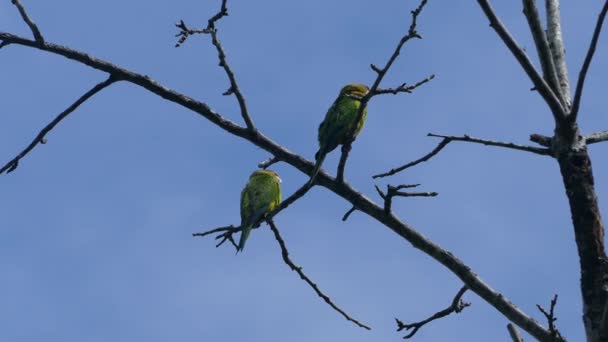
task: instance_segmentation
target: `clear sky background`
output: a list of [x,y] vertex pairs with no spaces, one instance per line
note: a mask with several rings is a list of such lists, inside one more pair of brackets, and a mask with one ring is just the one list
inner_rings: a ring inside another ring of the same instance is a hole
[[[216,250],[213,238],[192,238],[191,233],[239,222],[239,195],[249,175],[270,154],[224,132],[197,115],[125,82],[111,86],[86,103],[47,137],[48,141],[24,159],[15,173],[1,176],[0,279],[0,341],[400,341],[393,317],[409,322],[422,319],[448,305],[462,283],[442,266],[369,217],[356,211],[345,224],[340,218],[351,205],[319,186],[276,218],[293,258],[332,299],[350,314],[373,327],[371,332],[356,327],[331,309],[282,262],[279,247],[267,228],[254,231],[242,255],[227,245]],[[466,262],[486,281],[529,314],[545,323],[535,304],[547,305],[554,294],[559,294],[557,326],[569,341],[583,340],[579,268],[568,207],[557,164],[549,157],[455,142],[433,160],[388,179],[373,181],[371,175],[420,157],[440,142],[426,133],[462,134],[526,144],[530,133],[552,134],[552,117],[524,73],[492,29],[475,1],[430,1],[418,23],[424,40],[408,43],[383,86],[413,83],[435,72],[437,78],[411,95],[376,97],[370,105],[366,126],[354,144],[346,175],[350,183],[378,202],[373,184],[423,183],[420,190],[440,192],[439,198],[397,199],[393,208],[401,218]],[[229,16],[219,23],[220,35],[259,130],[289,149],[311,159],[317,149],[316,128],[342,85],[351,82],[371,83],[375,76],[368,64],[383,64],[409,25],[414,0],[350,1],[255,1],[229,0]],[[221,1],[22,1],[48,41],[67,45],[152,77],[167,86],[205,102],[226,117],[241,123],[235,98],[220,96],[229,85],[208,36],[193,37],[177,50],[174,23],[183,18],[191,26],[204,26]],[[0,50],[0,158],[8,162],[52,118],[107,75],[36,49],[11,46]],[[464,297],[474,304],[462,313],[433,323],[420,331],[414,341],[509,341],[505,318],[471,292]],[[575,82],[600,7],[601,1],[562,1],[562,18],[571,82]],[[605,78],[608,74],[608,39],[604,33],[593,63],[582,102],[580,121],[585,134],[607,129]],[[533,52],[533,44],[519,2],[495,1],[496,10],[523,47]],[[590,146],[601,209],[606,213],[608,145]],[[0,30],[31,37],[30,32],[8,0],[0,3]],[[288,195],[306,180],[306,176],[281,163],[272,168],[282,175],[284,193]],[[329,157],[324,167],[335,173],[338,152]]]

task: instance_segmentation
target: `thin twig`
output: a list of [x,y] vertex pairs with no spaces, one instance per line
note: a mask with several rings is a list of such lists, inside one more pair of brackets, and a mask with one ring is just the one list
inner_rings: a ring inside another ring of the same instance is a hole
[[544,315],[548,322],[549,330],[551,336],[557,340],[562,338],[555,324],[557,319],[555,316],[555,307],[557,303],[558,296],[556,293],[550,303],[550,309],[548,313],[542,306],[538,304],[536,305],[539,310]]
[[353,212],[357,210],[358,209],[354,206],[353,205],[351,209],[350,209],[343,215],[342,220],[342,221],[346,221]]
[[[200,233],[193,233],[192,236],[195,237],[203,237],[208,235],[218,233],[222,233],[215,237],[215,240],[220,240],[220,242],[216,244],[216,248],[222,245],[225,241],[230,241],[234,247],[238,250],[238,246],[234,240],[233,235],[237,232],[241,231],[241,227],[236,227],[232,225],[220,227],[213,229]],[[253,228],[258,228],[257,226]]]
[[606,0],[602,9],[599,15],[594,31],[592,39],[583,64],[580,70],[576,88],[572,107],[570,115],[570,121],[575,122],[579,111],[582,94],[586,76],[593,57],[596,49],[597,43],[598,42],[604,20],[608,11],[608,0]]
[[449,144],[453,140],[450,138],[444,138],[437,146],[436,148],[426,155],[414,161],[408,163],[399,167],[391,169],[390,171],[372,176],[373,179],[384,177],[391,176],[406,169],[414,166],[420,163],[427,161],[440,152],[443,148]]
[[427,83],[435,78],[434,73],[424,79],[415,83],[415,84],[408,86],[405,82],[399,86],[395,88],[379,88],[374,91],[374,95],[378,95],[389,94],[396,95],[400,93],[406,93],[410,94],[417,88]]
[[379,195],[384,201],[384,210],[387,214],[391,212],[392,201],[393,197],[434,197],[439,194],[436,192],[407,192],[399,191],[402,189],[418,187],[421,184],[405,184],[394,186],[389,184],[388,183],[386,193],[382,192],[378,186],[379,185],[374,185],[375,188]]
[[477,0],[484,13],[490,22],[490,25],[496,32],[517,60],[531,80],[538,91],[550,108],[553,115],[556,121],[563,119],[567,113],[556,95],[540,75],[525,52],[518,44],[508,31],[496,14],[490,4],[489,0]]
[[391,176],[404,170],[429,160],[436,155],[452,141],[460,141],[476,143],[492,146],[501,147],[518,150],[529,152],[541,155],[546,155],[551,156],[552,154],[550,148],[541,148],[530,146],[519,145],[512,143],[508,143],[474,138],[467,135],[459,136],[451,136],[439,135],[428,132],[427,136],[444,138],[433,150],[424,156],[416,160],[390,170],[390,171],[372,176],[373,179]]
[[[375,73],[376,72],[377,76],[369,91],[361,100],[361,104],[359,108],[354,122],[358,122],[362,119],[364,111],[370,99],[376,95],[380,84],[388,71],[399,55],[403,46],[411,39],[422,39],[422,36],[416,31],[417,19],[429,0],[421,0],[421,1],[417,8],[411,11],[411,23],[407,33],[401,38],[392,54],[382,69],[373,64],[369,65]],[[353,125],[350,131],[347,135],[349,137],[343,145],[336,178],[339,182],[343,182],[344,178],[344,170],[348,156],[351,150],[351,146],[353,142],[357,125]],[[421,85],[429,81],[434,78],[434,74],[417,83]]]
[[30,29],[35,39],[39,44],[43,44],[44,43],[44,39],[40,31],[37,26],[31,19],[23,6],[20,2],[20,0],[12,0],[12,4],[14,4],[17,8],[21,16],[24,21],[28,26]]
[[507,326],[508,331],[513,342],[523,342],[524,340],[516,326],[511,323],[508,323]]
[[552,154],[550,149],[546,148],[540,148],[532,146],[528,146],[520,145],[508,142],[504,142],[488,140],[476,138],[471,137],[467,135],[459,136],[447,136],[430,133],[426,135],[432,137],[444,138],[448,138],[454,141],[459,141],[475,143],[482,144],[487,146],[491,146],[500,147],[522,151],[530,152],[535,154],[542,155],[551,156]]
[[320,297],[331,307],[349,321],[364,329],[371,330],[370,327],[353,318],[348,314],[333,303],[331,299],[321,291],[317,285],[302,271],[302,267],[295,264],[289,257],[289,252],[279,231],[272,219],[268,219],[268,223],[276,239],[280,246],[283,260],[293,271],[297,272],[301,279],[305,281],[315,292]]
[[24,149],[11,160],[4,165],[0,170],[0,174],[5,172],[10,173],[16,169],[19,165],[20,160],[33,150],[36,145],[45,142],[44,138],[52,129],[82,104],[100,91],[117,81],[117,79],[111,76],[106,80],[99,83],[92,88],[79,98],[65,110],[58,115],[48,124],[42,129],[26,148]]
[[550,47],[544,30],[543,29],[539,13],[534,0],[523,0],[523,11],[528,23],[535,43],[545,80],[546,80],[565,108],[568,105],[562,93],[558,75],[554,63]]
[[429,323],[433,321],[444,317],[449,315],[453,313],[460,313],[462,310],[471,305],[471,303],[465,302],[461,298],[468,289],[466,285],[458,291],[451,303],[447,308],[440,311],[434,314],[428,318],[424,320],[417,322],[409,324],[403,323],[400,319],[395,318],[398,327],[397,331],[405,330],[407,331],[412,330],[409,334],[403,337],[404,339],[408,339],[412,337],[417,333],[420,328]]
[[223,68],[230,82],[230,88],[222,94],[228,96],[234,94],[237,100],[241,113],[242,118],[245,122],[247,128],[252,131],[255,131],[255,127],[248,110],[244,95],[238,85],[235,74],[227,61],[227,58],[223,47],[219,39],[217,32],[216,24],[219,20],[228,15],[227,6],[227,0],[223,0],[219,11],[214,16],[209,19],[207,28],[203,29],[189,29],[182,19],[176,26],[182,31],[177,36],[181,37],[175,47],[179,47],[185,41],[188,36],[196,33],[209,34],[212,39],[212,43],[215,47],[220,61],[219,66]]

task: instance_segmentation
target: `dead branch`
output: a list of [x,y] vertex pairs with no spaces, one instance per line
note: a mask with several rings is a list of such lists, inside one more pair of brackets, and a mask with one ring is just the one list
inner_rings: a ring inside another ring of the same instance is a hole
[[584,138],[587,145],[588,144],[593,144],[606,141],[608,140],[608,131],[604,131],[595,133],[589,135]]
[[396,95],[400,93],[406,93],[411,94],[415,89],[432,80],[435,78],[434,73],[423,80],[419,81],[414,84],[409,86],[405,82],[399,86],[395,88],[379,88],[374,91],[374,95],[378,95],[389,94]]
[[551,156],[552,154],[551,150],[547,148],[539,148],[537,147],[520,145],[509,142],[504,142],[488,140],[471,137],[469,135],[457,136],[447,136],[430,133],[426,136],[442,138],[446,139],[447,138],[453,141],[459,141],[475,143],[490,146],[500,147],[522,151],[530,152],[535,154],[542,155]]
[[422,157],[414,161],[408,163],[399,167],[391,169],[390,171],[372,176],[373,179],[384,177],[391,176],[408,168],[412,167],[421,163],[427,161],[436,155],[446,146],[453,140],[449,138],[445,138],[437,145],[438,146],[429,153]]
[[29,16],[26,11],[22,4],[21,5],[20,0],[12,0],[12,4],[16,6],[24,22],[27,24],[31,31],[35,39],[39,44],[43,44],[44,43],[44,39],[40,31],[37,26]]
[[58,124],[82,104],[100,91],[117,81],[117,79],[111,76],[106,80],[99,83],[84,94],[79,98],[65,110],[58,115],[38,133],[36,137],[31,141],[29,145],[25,148],[11,160],[4,165],[0,170],[0,174],[5,173],[3,172],[9,173],[13,172],[19,165],[20,160],[32,151],[39,143],[42,144],[46,143],[45,136]]
[[538,134],[534,133],[536,134],[531,134],[529,138],[530,140],[531,141],[536,143],[542,146],[550,148],[552,145],[553,138],[551,137]]
[[550,309],[548,313],[542,306],[538,304],[536,305],[539,310],[544,315],[547,320],[549,328],[549,332],[554,340],[562,339],[561,335],[556,327],[555,323],[557,319],[555,316],[555,307],[557,303],[558,296],[556,293],[550,303]]
[[471,305],[471,303],[465,302],[461,298],[468,289],[466,285],[458,291],[451,303],[447,308],[440,311],[434,314],[428,318],[418,322],[407,324],[396,318],[395,319],[398,327],[397,331],[405,330],[407,331],[412,330],[409,334],[403,337],[404,339],[408,339],[412,337],[417,333],[420,328],[429,323],[433,321],[447,316],[453,313],[459,313],[467,307]]
[[489,0],[477,0],[478,3],[486,16],[490,21],[490,25],[496,32],[520,64],[533,83],[535,88],[543,98],[549,107],[556,121],[563,119],[566,115],[566,111],[559,100],[557,96],[540,75],[523,49],[518,44],[498,17],[490,4]]
[[524,340],[516,326],[511,323],[508,323],[507,326],[508,331],[513,342],[523,342]]
[[227,61],[227,58],[223,47],[219,39],[216,26],[216,24],[219,20],[228,15],[227,8],[227,0],[222,0],[221,8],[218,12],[208,20],[208,26],[204,29],[189,29],[182,19],[176,26],[182,31],[176,35],[180,37],[175,46],[178,47],[191,35],[196,33],[209,34],[212,39],[212,43],[216,49],[220,63],[219,66],[223,68],[230,82],[230,88],[223,93],[224,96],[228,96],[234,94],[237,100],[241,113],[241,115],[246,125],[247,129],[254,131],[256,130],[248,110],[244,96],[238,85],[235,74]]
[[555,70],[558,77],[560,88],[556,92],[561,92],[562,96],[566,103],[564,108],[568,110],[570,103],[570,90],[567,66],[566,63],[565,50],[562,37],[560,12],[559,9],[559,0],[545,0],[545,4],[547,24],[547,28],[546,33],[552,58],[554,62]]
[[342,221],[346,221],[353,212],[357,210],[358,209],[354,206],[350,209],[343,215],[342,220]]
[[382,192],[378,186],[379,185],[374,185],[376,190],[380,196],[384,201],[384,209],[387,214],[391,212],[392,201],[393,197],[434,197],[439,194],[436,192],[407,192],[399,191],[403,189],[417,187],[421,184],[405,184],[393,186],[388,183],[386,193]]
[[535,0],[523,0],[523,13],[526,18],[535,43],[544,77],[551,88],[557,96],[564,107],[569,106],[562,94],[562,91],[549,44],[544,30],[541,21],[536,5]]
[[315,283],[302,271],[302,267],[295,264],[289,257],[289,252],[279,231],[272,219],[268,219],[268,223],[281,249],[281,253],[283,260],[293,271],[297,272],[301,279],[305,281],[315,292],[320,297],[331,307],[349,321],[364,329],[371,330],[370,327],[353,318],[348,314],[333,303],[331,299],[321,291]]
[[569,119],[571,122],[575,122],[577,117],[580,105],[581,98],[586,76],[588,72],[592,59],[594,55],[601,31],[604,20],[608,11],[608,0],[604,4],[604,5],[599,15],[594,31],[590,45],[588,50],[583,64],[579,73],[572,107]]

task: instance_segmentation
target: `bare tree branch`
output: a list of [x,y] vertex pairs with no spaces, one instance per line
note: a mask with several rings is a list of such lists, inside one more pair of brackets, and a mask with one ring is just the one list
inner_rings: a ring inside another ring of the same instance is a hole
[[561,335],[555,325],[555,321],[558,319],[555,316],[555,307],[557,303],[558,296],[556,293],[550,303],[550,309],[548,313],[541,305],[537,304],[537,307],[545,317],[548,321],[549,331],[554,340],[562,339]]
[[550,149],[546,148],[539,148],[537,147],[520,145],[508,142],[503,142],[474,138],[467,135],[459,136],[447,136],[430,133],[426,135],[428,136],[449,139],[453,141],[459,141],[475,143],[482,144],[487,146],[491,146],[500,147],[522,151],[530,152],[535,154],[542,155],[551,156],[552,154]]
[[280,245],[282,257],[284,261],[293,271],[297,272],[301,279],[305,281],[315,292],[318,296],[322,298],[327,304],[349,321],[364,329],[371,330],[371,328],[364,324],[353,318],[335,304],[332,301],[328,296],[324,294],[312,280],[302,271],[302,267],[298,266],[291,260],[289,256],[289,252],[281,235],[278,229],[272,219],[270,219],[267,221],[271,229],[274,234],[275,238]]
[[[236,227],[232,225],[220,227],[213,229],[200,233],[193,233],[192,236],[195,237],[203,237],[208,235],[218,233],[222,233],[215,237],[215,240],[220,240],[220,242],[216,244],[216,248],[222,245],[225,241],[230,241],[238,252],[238,246],[234,240],[233,235],[235,233],[241,231],[240,226]],[[253,228],[259,228],[259,224],[258,227]]]
[[83,103],[108,86],[117,81],[118,80],[111,76],[106,80],[99,83],[84,94],[65,110],[58,115],[48,124],[42,129],[26,148],[25,148],[11,160],[4,165],[0,170],[0,174],[5,172],[10,173],[16,169],[19,165],[20,160],[33,150],[39,143],[45,143],[45,137],[54,127],[75,110]]
[[[548,331],[534,319],[523,312],[503,295],[490,287],[464,263],[450,252],[442,248],[426,238],[412,227],[391,214],[386,214],[383,208],[344,182],[339,182],[321,170],[317,176],[315,182],[348,201],[359,210],[369,215],[407,241],[446,267],[467,285],[469,289],[478,295],[508,319],[539,340],[546,341],[551,337]],[[0,31],[0,40],[10,43],[30,47],[60,55],[99,70],[113,74],[120,79],[139,86],[169,101],[185,107],[202,116],[225,131],[249,141],[253,144],[267,151],[282,161],[286,162],[305,174],[310,175],[314,167],[314,163],[284,148],[258,131],[253,132],[230,121],[214,111],[205,104],[185,95],[165,87],[156,82],[149,77],[119,67],[108,62],[70,48],[46,42],[40,45],[35,41]]]
[[[369,92],[361,100],[361,104],[358,110],[355,122],[359,122],[363,118],[363,113],[369,101],[373,96],[377,95],[379,86],[386,74],[399,55],[403,46],[411,39],[422,39],[421,35],[416,31],[417,23],[417,19],[427,3],[428,0],[421,0],[421,1],[417,8],[411,12],[411,23],[409,28],[407,34],[402,37],[396,47],[391,56],[382,69],[373,64],[369,65],[375,73],[376,72],[377,76],[371,87]],[[345,143],[342,147],[342,152],[337,172],[337,180],[343,183],[344,175],[344,171],[347,159],[350,152],[356,129],[356,125],[353,125],[349,133]],[[435,76],[432,75],[416,84],[421,85],[431,80]]]
[[560,100],[562,106],[566,107],[569,105],[562,94],[562,90],[560,84],[558,75],[554,63],[552,55],[546,35],[543,29],[540,17],[535,0],[523,0],[523,11],[528,23],[535,43],[544,77],[549,85]]
[[439,194],[436,192],[407,192],[399,191],[403,189],[417,187],[421,184],[404,184],[396,186],[389,185],[387,187],[386,193],[382,192],[378,186],[379,185],[375,185],[376,190],[380,196],[384,201],[384,209],[387,214],[391,212],[392,201],[393,197],[434,197]]
[[508,331],[513,342],[523,342],[524,340],[516,326],[511,323],[508,323],[507,326]]
[[428,82],[434,79],[436,75],[432,74],[424,79],[415,83],[414,85],[408,86],[405,82],[399,86],[395,88],[379,88],[374,91],[374,95],[391,94],[395,95],[401,93],[406,93],[411,94],[415,89]]
[[343,215],[342,220],[342,221],[346,221],[353,212],[357,210],[358,209],[354,206],[353,205],[351,209],[350,209]]
[[44,43],[44,39],[40,31],[37,26],[31,19],[23,6],[20,2],[20,0],[12,0],[12,4],[14,4],[17,8],[21,16],[24,21],[28,26],[30,29],[35,39],[39,44],[43,44]]
[[584,85],[587,73],[596,49],[597,43],[598,42],[604,20],[608,11],[608,0],[606,0],[598,18],[593,35],[588,51],[583,64],[581,68],[577,82],[571,113],[569,118],[571,122],[575,122],[579,111],[581,98]]
[[559,8],[559,0],[546,0],[545,3],[546,7],[547,25],[547,38],[555,68],[561,87],[560,91],[564,100],[566,101],[565,109],[567,111],[570,105],[570,93],[568,71],[566,63],[565,50],[562,38],[560,13]]
[[408,168],[412,167],[421,163],[427,161],[437,154],[454,139],[448,138],[444,138],[437,146],[436,148],[426,155],[414,161],[408,163],[399,167],[391,169],[390,171],[372,176],[373,179],[384,177],[391,176]]
[[412,330],[409,334],[403,337],[404,339],[408,339],[412,337],[417,333],[420,328],[429,323],[433,321],[447,316],[453,313],[460,313],[462,310],[471,305],[471,303],[465,302],[461,298],[468,289],[466,285],[458,291],[449,307],[438,312],[426,319],[421,321],[409,324],[404,323],[400,320],[396,318],[395,319],[398,326],[397,331],[400,331],[404,329],[407,331]]
[[601,132],[594,133],[589,135],[584,138],[587,145],[601,142],[608,141],[608,131],[603,131]]
[[245,121],[246,127],[250,130],[255,130],[255,127],[248,110],[244,96],[238,85],[235,75],[227,61],[226,55],[217,33],[217,29],[215,25],[219,20],[228,15],[227,8],[227,0],[222,0],[221,8],[215,15],[208,20],[208,26],[204,29],[189,29],[182,19],[176,26],[182,31],[178,35],[180,38],[175,46],[178,47],[182,45],[189,35],[198,33],[209,34],[212,39],[212,43],[215,47],[217,51],[220,63],[219,64],[224,70],[230,81],[230,88],[222,94],[228,96],[234,94],[237,99],[243,120]]
[[[545,155],[552,156],[551,148],[541,148],[530,146],[519,145],[515,144],[496,141],[486,140],[471,137],[467,135],[461,136],[451,136],[439,135],[428,132],[427,136],[444,138],[433,150],[424,156],[416,160],[390,170],[384,173],[376,174],[371,177],[375,179],[390,176],[429,160],[436,155],[452,141],[460,141],[476,143],[492,146],[501,147],[523,151],[529,152],[541,155]],[[544,140],[542,144],[534,139],[541,136],[533,134],[530,139],[544,146]]]
[[553,138],[551,137],[538,134],[534,133],[536,134],[531,134],[529,138],[531,141],[536,143],[542,146],[550,148],[552,145]]
[[508,31],[496,14],[490,4],[489,0],[477,0],[484,13],[490,22],[490,25],[496,32],[520,64],[533,83],[535,87],[548,105],[556,121],[562,120],[565,116],[566,112],[558,97],[539,74],[530,60],[524,51],[518,44]]

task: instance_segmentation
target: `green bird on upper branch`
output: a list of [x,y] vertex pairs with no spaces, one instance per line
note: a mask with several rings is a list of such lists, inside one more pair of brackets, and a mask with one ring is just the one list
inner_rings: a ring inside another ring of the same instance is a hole
[[268,213],[277,207],[281,201],[281,191],[280,186],[281,180],[276,172],[268,170],[258,170],[252,173],[247,183],[241,193],[240,211],[241,215],[241,231],[240,240],[237,248],[237,252],[242,251],[253,226],[257,223]]
[[344,145],[347,141],[349,133],[354,129],[354,133],[353,140],[358,135],[362,128],[366,118],[368,108],[364,108],[360,121],[356,122],[358,111],[361,105],[361,99],[369,92],[369,88],[365,85],[361,84],[348,84],[342,88],[338,96],[331,106],[326,114],[324,119],[319,126],[318,131],[319,150],[315,155],[316,163],[308,185],[312,184],[327,154],[332,151],[339,145]]

